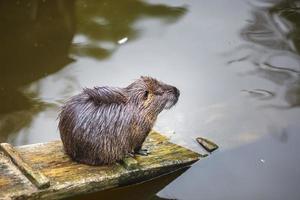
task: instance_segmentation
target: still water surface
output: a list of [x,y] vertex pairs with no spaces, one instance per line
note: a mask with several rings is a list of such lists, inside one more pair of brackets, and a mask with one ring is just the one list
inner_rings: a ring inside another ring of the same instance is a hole
[[117,1],[91,0],[85,1],[61,0],[43,1],[1,1],[0,6],[0,100],[0,142],[8,142],[18,145],[49,141],[59,138],[56,121],[59,106],[69,97],[80,92],[83,87],[89,87],[106,85],[115,86],[125,86],[141,75],[149,75],[176,86],[181,90],[180,100],[176,107],[160,115],[155,128],[171,138],[173,142],[180,144],[199,152],[204,152],[195,141],[194,137],[201,136],[209,138],[219,144],[219,150],[195,165],[178,177],[169,177],[138,186],[80,197],[77,199],[159,199],[163,198],[193,200],[234,199],[283,199],[296,200],[300,199],[300,151],[298,147],[300,140],[300,2],[295,0],[260,0],[165,1],[161,0],[141,1],[129,0]]

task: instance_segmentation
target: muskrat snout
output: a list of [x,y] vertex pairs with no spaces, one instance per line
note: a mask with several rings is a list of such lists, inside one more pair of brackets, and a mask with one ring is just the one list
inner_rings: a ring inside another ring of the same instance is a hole
[[180,94],[179,88],[178,90],[177,88],[172,86],[168,95],[169,95],[169,97],[165,107],[165,109],[169,109],[173,107],[178,101]]
[[173,87],[174,93],[176,98],[178,99],[180,95],[180,93],[179,89],[178,89],[175,87]]

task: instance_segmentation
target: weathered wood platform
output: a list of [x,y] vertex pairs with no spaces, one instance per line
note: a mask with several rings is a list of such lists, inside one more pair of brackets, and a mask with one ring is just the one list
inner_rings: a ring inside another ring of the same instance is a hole
[[61,141],[56,141],[47,143],[28,145],[17,147],[13,147],[8,144],[1,144],[0,159],[0,199],[59,199],[85,193],[89,193],[122,186],[149,180],[156,177],[169,173],[188,166],[197,161],[201,155],[178,145],[170,143],[165,137],[156,132],[151,132],[144,144],[144,147],[149,149],[151,153],[147,156],[139,156],[125,159],[123,163],[117,163],[111,166],[90,166],[73,162],[64,152]]

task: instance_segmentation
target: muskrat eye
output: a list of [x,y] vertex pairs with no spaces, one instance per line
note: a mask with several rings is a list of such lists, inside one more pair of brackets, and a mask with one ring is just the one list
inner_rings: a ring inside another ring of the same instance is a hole
[[144,98],[145,101],[148,97],[149,93],[149,92],[150,91],[145,91],[144,94],[143,98]]

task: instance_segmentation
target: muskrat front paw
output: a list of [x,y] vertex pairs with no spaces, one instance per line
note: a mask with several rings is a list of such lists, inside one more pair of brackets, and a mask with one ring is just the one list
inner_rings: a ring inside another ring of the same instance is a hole
[[133,159],[134,155],[134,152],[130,152],[126,155],[129,157],[132,157]]

